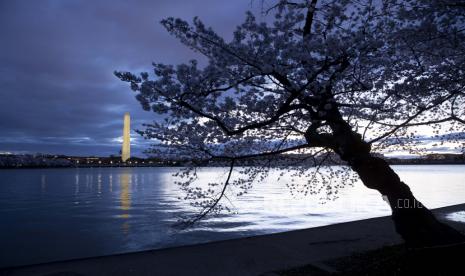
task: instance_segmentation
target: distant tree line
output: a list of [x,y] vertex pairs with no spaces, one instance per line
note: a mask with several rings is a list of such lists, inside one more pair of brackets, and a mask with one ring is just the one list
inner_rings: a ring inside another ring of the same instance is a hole
[[[33,154],[23,154],[19,155],[9,154],[4,155],[0,155],[0,168],[49,168],[72,167],[119,167],[123,166],[138,167],[179,167],[188,166],[195,162],[199,166],[228,166],[228,160],[217,160],[213,161],[195,160],[191,158],[177,157],[166,159],[152,157],[148,158],[143,158],[133,157],[124,164],[118,156],[102,157],[77,157],[61,155]],[[274,156],[271,163],[270,158],[260,157],[238,161],[237,166],[265,166],[268,164],[273,167],[286,166],[290,164],[307,167],[323,165],[347,165],[345,161],[341,160],[339,156],[335,154],[326,155],[300,154],[283,154]],[[419,157],[418,156],[407,158],[392,158],[386,157],[380,154],[378,156],[384,159],[390,164],[404,165],[413,164],[465,164],[465,154],[454,154],[450,153],[440,154],[434,153]]]

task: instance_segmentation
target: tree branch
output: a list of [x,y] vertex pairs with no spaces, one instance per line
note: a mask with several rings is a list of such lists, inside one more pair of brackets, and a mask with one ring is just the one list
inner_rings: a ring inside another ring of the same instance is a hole
[[317,0],[312,0],[309,7],[308,8],[306,16],[305,24],[303,30],[303,37],[305,38],[311,34],[311,28],[313,21],[314,14],[316,10],[316,8]]
[[234,167],[235,159],[232,159],[231,161],[229,170],[227,178],[219,195],[214,201],[211,205],[204,209],[199,215],[194,218],[183,224],[184,227],[187,227],[193,224],[202,219],[212,211],[218,204],[225,194],[226,190],[227,186],[228,188],[229,183],[232,173]]
[[188,103],[182,100],[176,101],[177,104],[188,109],[196,114],[216,122],[219,127],[228,135],[232,136],[233,135],[241,134],[247,130],[254,129],[266,126],[278,121],[281,116],[291,111],[296,109],[305,108],[306,106],[301,104],[291,105],[292,101],[294,101],[297,97],[296,93],[289,97],[284,103],[270,119],[259,122],[252,123],[248,125],[241,127],[237,129],[230,129],[222,120],[215,116],[206,113],[194,107]]
[[[430,110],[438,106],[446,101],[456,95],[456,93],[452,93],[442,99],[437,103],[428,107],[423,108],[419,108],[419,110],[414,114],[408,118],[403,122],[400,124],[396,125],[393,129],[382,135],[368,142],[370,144],[374,143],[387,137],[391,135],[401,128],[410,126],[409,123],[416,118],[422,114],[426,111]],[[457,118],[455,119],[461,121],[461,119]]]

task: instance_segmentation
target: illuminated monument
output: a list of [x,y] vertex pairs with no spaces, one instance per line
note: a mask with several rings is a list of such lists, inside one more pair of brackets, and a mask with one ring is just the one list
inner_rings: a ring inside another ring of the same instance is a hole
[[121,158],[122,156],[122,161],[125,162],[130,158],[130,116],[128,112],[126,112],[124,116],[124,120],[123,137],[122,149],[122,153]]

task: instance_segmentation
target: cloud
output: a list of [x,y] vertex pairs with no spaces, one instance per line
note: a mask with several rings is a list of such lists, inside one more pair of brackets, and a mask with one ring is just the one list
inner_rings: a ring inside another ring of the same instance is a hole
[[[157,119],[154,113],[143,111],[127,86],[112,75],[114,70],[148,71],[152,61],[168,63],[181,63],[198,56],[169,35],[158,22],[169,15],[189,19],[197,15],[221,34],[230,34],[243,18],[244,11],[250,8],[250,1],[220,1],[214,0],[192,1],[182,0],[132,1],[115,0],[95,1],[27,1],[19,0],[0,3],[0,32],[2,36],[0,47],[0,151],[22,151],[90,155],[104,155],[117,152],[120,146],[114,139],[121,135],[123,114],[127,111],[131,113],[133,129],[141,128],[142,123]],[[140,154],[144,147],[135,144],[135,153]]]
[[[168,34],[158,22],[168,16],[180,17],[189,20],[196,16],[229,39],[236,25],[242,22],[245,10],[258,8],[259,4],[249,0],[232,1],[206,0],[151,0],[137,1],[115,0],[84,1],[70,0],[48,0],[38,1],[17,0],[0,2],[0,32],[2,36],[0,46],[0,151],[59,153],[83,155],[105,155],[119,153],[124,112],[131,112],[132,129],[142,129],[142,124],[158,119],[154,113],[143,111],[127,85],[113,76],[113,70],[150,71],[150,65],[152,61],[175,64],[187,61],[198,56]],[[148,142],[139,137],[133,139],[133,152],[139,156],[147,146]],[[433,138],[421,137],[426,141]]]

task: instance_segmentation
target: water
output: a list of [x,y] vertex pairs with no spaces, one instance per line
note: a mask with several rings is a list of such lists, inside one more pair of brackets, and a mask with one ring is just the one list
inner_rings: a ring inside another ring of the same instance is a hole
[[[321,204],[320,196],[306,196],[292,195],[286,185],[286,178],[279,181],[272,177],[256,185],[244,197],[231,198],[233,213],[224,213],[186,230],[181,230],[171,227],[180,216],[196,212],[187,202],[178,199],[182,194],[171,176],[178,168],[82,168],[78,169],[58,169],[0,170],[0,267],[29,264],[76,258],[96,256],[197,243],[299,229],[387,215],[391,214],[389,208],[377,192],[366,188],[360,183],[341,189],[339,199]],[[408,183],[414,193],[427,207],[434,208],[465,203],[465,165],[411,165],[394,167],[404,181]],[[224,179],[225,168],[203,168],[200,173],[201,179]],[[452,220],[464,220],[463,213],[449,215]]]

